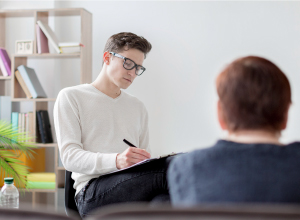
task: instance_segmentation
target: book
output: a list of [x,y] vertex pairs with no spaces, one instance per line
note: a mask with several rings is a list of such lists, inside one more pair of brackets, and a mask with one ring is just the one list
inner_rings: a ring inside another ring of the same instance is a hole
[[49,118],[48,111],[44,110],[37,111],[37,116],[38,128],[40,136],[41,142],[44,143],[53,143],[53,140],[52,135],[50,122]]
[[[33,137],[34,133],[34,119],[33,112],[29,112],[27,113],[28,117],[28,126],[26,132],[28,132],[27,134],[32,137]],[[32,140],[27,140],[30,142],[34,142],[34,139],[30,139]]]
[[22,65],[17,68],[25,83],[29,91],[32,96],[32,98],[46,98],[47,96],[43,89],[37,76],[34,70],[34,69]]
[[37,22],[38,25],[41,29],[52,45],[57,53],[61,53],[62,52],[59,47],[58,44],[58,40],[55,34],[52,30],[48,25],[48,24],[45,23],[39,20]]
[[60,48],[62,51],[62,53],[80,53],[81,49],[80,45],[79,47],[60,47]]
[[[17,112],[12,112],[11,119],[12,127],[15,132],[13,133],[18,133],[18,117],[19,113]],[[13,138],[14,141],[17,141],[17,138]]]
[[22,124],[21,126],[22,118],[22,113],[18,113],[18,133],[21,133],[22,131]]
[[4,76],[10,76],[11,74],[11,61],[6,50],[4,48],[0,48],[0,58],[4,66],[4,68],[3,70],[1,64],[0,66],[1,70]]
[[18,132],[18,119],[19,113],[17,112],[12,112],[11,119],[12,126],[15,131]]
[[21,132],[23,133],[22,137],[25,137],[25,133],[24,135],[25,129],[25,113],[21,113]]
[[0,120],[5,120],[7,122],[11,123],[11,111],[12,113],[11,105],[12,107],[11,102],[11,97],[9,96],[0,96]]
[[27,183],[26,184],[28,189],[55,189],[55,184],[57,183],[53,182],[39,182],[27,181]]
[[79,53],[81,51],[81,47],[84,47],[84,45],[78,42],[66,42],[64,43],[59,43],[59,47],[62,51],[62,53]]
[[44,53],[49,53],[48,39],[41,29],[39,25],[37,23],[36,25],[37,41],[37,50],[39,54]]
[[15,75],[20,85],[27,97],[28,98],[32,98],[32,96],[26,84],[19,71],[17,69],[15,72]]
[[41,172],[34,172],[36,173],[31,173],[27,174],[27,181],[38,182],[55,182],[55,173]]
[[8,76],[8,74],[6,68],[5,68],[3,60],[2,60],[0,56],[0,69],[3,76]]

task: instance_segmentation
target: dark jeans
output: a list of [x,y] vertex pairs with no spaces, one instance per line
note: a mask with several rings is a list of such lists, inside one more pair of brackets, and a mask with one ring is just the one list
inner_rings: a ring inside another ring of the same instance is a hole
[[173,157],[169,157],[149,162],[126,170],[125,170],[91,179],[88,183],[76,196],[76,203],[80,214],[82,218],[86,217],[89,213],[95,209],[106,205],[118,203],[123,203],[143,201],[147,202],[149,201],[162,202],[169,201],[169,193],[166,175],[167,168]]

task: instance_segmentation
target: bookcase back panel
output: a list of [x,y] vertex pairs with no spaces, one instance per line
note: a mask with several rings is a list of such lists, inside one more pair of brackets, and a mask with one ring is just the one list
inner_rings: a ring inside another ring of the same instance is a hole
[[37,102],[36,105],[36,111],[43,110],[48,110],[48,102]]
[[24,91],[21,87],[15,76],[14,72],[16,71],[18,66],[23,65],[27,65],[27,58],[25,57],[13,57],[12,60],[12,94],[13,98],[26,98],[26,95]]
[[0,96],[10,96],[10,80],[0,80]]
[[58,188],[62,188],[64,187],[65,175],[65,170],[57,170],[57,176],[56,174]]
[[0,31],[1,29],[0,34],[0,47],[5,47],[5,31],[2,30],[5,30],[5,20],[4,16],[0,15]]

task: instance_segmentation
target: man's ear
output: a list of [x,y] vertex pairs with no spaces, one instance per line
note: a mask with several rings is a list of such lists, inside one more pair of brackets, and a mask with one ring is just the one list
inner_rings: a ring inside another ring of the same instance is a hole
[[109,65],[110,61],[110,53],[107,51],[105,51],[103,55],[103,62],[107,65]]
[[218,120],[219,124],[222,129],[223,130],[227,130],[227,126],[225,121],[224,119],[222,107],[220,101],[221,100],[218,100],[217,107]]
[[285,117],[281,127],[282,130],[286,129],[288,121],[288,114],[290,107],[291,104],[290,104],[287,109],[286,114],[285,112]]

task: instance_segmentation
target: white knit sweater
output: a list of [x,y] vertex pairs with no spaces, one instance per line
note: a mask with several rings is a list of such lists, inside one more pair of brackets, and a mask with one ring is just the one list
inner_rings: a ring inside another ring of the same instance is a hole
[[72,177],[75,182],[74,187],[76,190],[76,195],[87,183],[90,179],[98,177],[106,173],[116,170],[116,155],[126,150],[129,146],[124,143],[122,139],[126,139],[137,147],[145,149],[149,152],[148,113],[143,103],[136,98],[122,91],[120,95],[114,99],[106,95],[90,84],[85,84],[77,86],[71,87],[61,90],[57,98],[54,108],[54,122],[61,159],[66,170],[73,172]]

